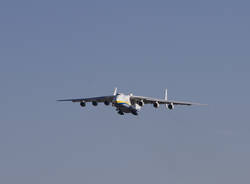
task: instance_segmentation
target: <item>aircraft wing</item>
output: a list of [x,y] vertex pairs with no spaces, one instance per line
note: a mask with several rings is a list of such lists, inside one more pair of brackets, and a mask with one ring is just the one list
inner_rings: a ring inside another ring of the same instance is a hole
[[58,101],[64,101],[79,102],[94,102],[92,101],[99,102],[103,102],[107,101],[108,102],[112,102],[115,96],[113,95],[111,96],[102,96],[98,97],[84,98],[71,99],[67,99],[57,100]]
[[142,101],[146,104],[155,104],[153,103],[158,102],[160,104],[166,104],[181,105],[206,105],[204,104],[195,103],[191,102],[179,101],[166,100],[162,99],[158,99],[149,97],[137,96],[131,96],[130,99],[132,103],[136,103],[137,102]]

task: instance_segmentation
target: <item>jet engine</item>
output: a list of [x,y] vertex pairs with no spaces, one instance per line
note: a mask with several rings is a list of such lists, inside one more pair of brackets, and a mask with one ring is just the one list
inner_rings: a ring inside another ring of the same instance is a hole
[[172,110],[173,108],[174,110],[174,106],[172,102],[171,104],[168,105],[168,109]]
[[156,109],[157,108],[159,107],[159,103],[158,102],[154,102],[153,105]]
[[94,101],[92,103],[93,106],[97,106],[98,104],[98,102]]
[[145,104],[143,100],[139,101],[138,100],[138,105],[142,107],[143,105],[144,107],[144,103]]
[[80,106],[83,107],[87,106],[86,105],[86,103],[82,101],[81,103],[80,101]]

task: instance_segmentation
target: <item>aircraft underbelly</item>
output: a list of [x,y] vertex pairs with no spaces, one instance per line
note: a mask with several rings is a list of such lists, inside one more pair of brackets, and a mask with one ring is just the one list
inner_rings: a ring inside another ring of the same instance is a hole
[[132,109],[132,107],[126,104],[116,104],[116,107],[121,111],[125,113],[130,113]]

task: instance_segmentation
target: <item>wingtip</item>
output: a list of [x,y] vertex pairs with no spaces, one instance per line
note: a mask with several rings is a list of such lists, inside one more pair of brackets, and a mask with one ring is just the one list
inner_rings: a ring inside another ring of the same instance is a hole
[[64,101],[66,100],[57,100],[55,101],[60,102]]

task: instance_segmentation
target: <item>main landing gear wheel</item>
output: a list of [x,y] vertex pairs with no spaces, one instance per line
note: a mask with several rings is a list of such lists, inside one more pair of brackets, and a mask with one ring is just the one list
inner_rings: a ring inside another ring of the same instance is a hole
[[139,114],[135,111],[132,111],[132,114],[136,116]]
[[125,114],[121,111],[118,111],[118,114],[123,115]]

